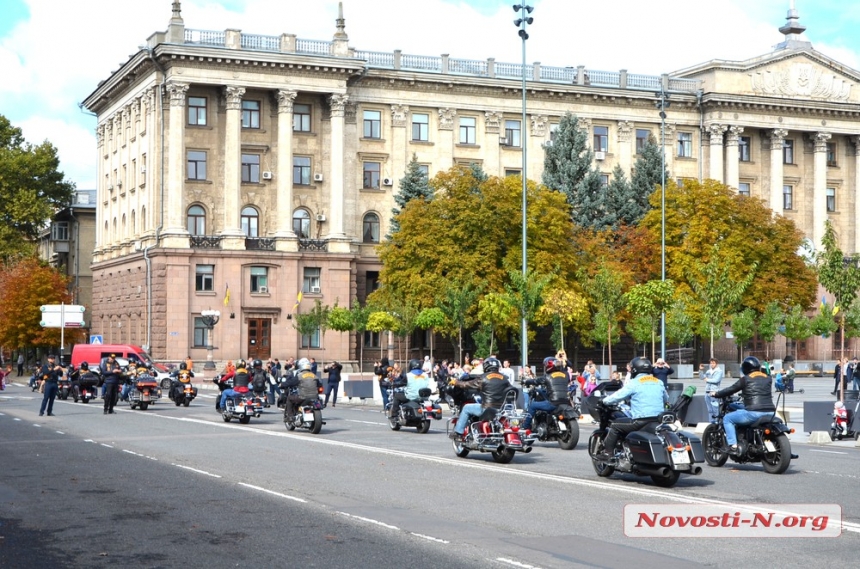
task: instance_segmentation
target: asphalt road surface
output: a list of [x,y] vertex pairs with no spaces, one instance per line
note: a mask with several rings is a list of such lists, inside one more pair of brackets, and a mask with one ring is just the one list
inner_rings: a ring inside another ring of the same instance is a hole
[[[87,405],[56,401],[54,417],[38,417],[39,395],[20,385],[11,385],[0,397],[0,567],[208,567],[512,567],[529,568],[606,567],[738,567],[777,563],[782,567],[853,566],[860,537],[858,452],[852,442],[822,447],[793,443],[800,458],[781,476],[767,475],[759,465],[705,466],[701,477],[683,477],[674,489],[659,489],[648,478],[615,474],[609,480],[596,477],[584,448],[592,426],[583,421],[579,447],[565,452],[554,443],[538,443],[533,453],[516,456],[509,465],[497,465],[487,453],[457,459],[445,434],[445,421],[434,422],[428,435],[410,429],[392,432],[377,407],[343,404],[323,411],[326,422],[321,435],[287,431],[274,407],[247,425],[223,422],[213,409],[215,392],[205,392],[187,409],[163,400],[143,412],[120,404],[115,415],[103,416],[100,400]],[[836,537],[758,538],[736,532],[732,539],[680,538],[667,529],[664,537],[626,537],[622,521],[625,504],[720,506],[731,510],[757,504],[792,513],[790,504],[839,504],[842,508],[842,533]]]

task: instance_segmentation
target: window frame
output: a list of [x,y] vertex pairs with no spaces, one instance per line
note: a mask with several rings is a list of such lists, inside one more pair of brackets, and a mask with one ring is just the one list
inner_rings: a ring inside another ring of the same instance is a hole
[[517,148],[521,147],[522,121],[517,119],[505,119],[505,145],[509,147]]
[[[244,99],[241,102],[241,107],[242,115],[241,124],[243,129],[254,129],[256,130],[261,128],[261,114],[262,106],[261,101],[252,99],[248,100]],[[257,108],[253,108],[255,104]]]
[[[310,212],[304,208],[298,208],[293,211],[292,218],[292,229],[299,239],[309,239],[311,234],[311,226],[310,228],[311,219]],[[308,227],[305,235],[304,228],[305,224]],[[299,227],[297,231],[297,221],[299,223]]]
[[783,165],[795,165],[794,143],[794,139],[785,139],[783,142]]
[[[430,117],[429,113],[411,113],[412,122],[411,120],[412,128],[412,142],[429,142],[429,129]],[[424,117],[425,122],[420,122],[416,121],[416,117]]]
[[[738,187],[738,194],[743,196],[750,197],[751,195],[751,183],[747,182],[739,182]],[[747,187],[745,192],[743,186]]]
[[362,243],[369,244],[378,244],[380,241],[380,227],[381,227],[379,215],[374,212],[366,212],[362,219]]
[[838,146],[836,142],[826,142],[826,167],[838,167]]
[[[191,204],[186,211],[186,228],[190,235],[195,236],[201,236],[206,235],[206,210],[200,204]],[[192,212],[192,210],[196,210],[198,209],[203,213]],[[193,230],[191,225],[192,219],[194,222]]]
[[[363,175],[362,188],[369,190],[379,190],[381,187],[381,178],[382,162],[369,160],[362,162],[362,171]],[[376,165],[376,170],[367,166]],[[375,185],[374,182],[374,174],[375,176]]]
[[836,187],[826,187],[826,211],[829,213],[836,213]]
[[[303,156],[293,155],[293,184],[296,185],[307,186],[311,185],[312,162],[312,158],[308,156]],[[307,161],[307,164],[297,164],[299,160]]]
[[[476,145],[477,121],[477,117],[467,116],[461,116],[459,124],[459,138],[460,144]],[[463,120],[472,121],[472,125],[463,125]]]
[[[302,275],[303,279],[302,290],[302,294],[321,294],[321,271],[321,267],[303,267]],[[313,287],[320,288],[320,293],[310,292]]]
[[[653,132],[649,129],[641,129],[637,128],[635,131],[635,151],[636,155],[641,155],[648,143]],[[645,136],[642,136],[643,132]]]
[[688,131],[679,131],[677,134],[677,157],[682,158],[692,158],[693,156],[692,152],[693,146],[693,133]]
[[240,224],[242,232],[246,237],[253,238],[259,237],[259,211],[254,206],[246,206],[242,208],[240,216]]
[[69,241],[69,221],[54,221],[51,225],[51,241]]
[[[601,152],[608,153],[609,127],[605,125],[595,125],[592,127],[593,141],[592,139],[593,146],[592,148],[594,152]],[[600,128],[603,132],[597,133]]]
[[[203,181],[207,180],[207,168],[208,154],[206,151],[196,150],[186,150],[186,180]],[[192,157],[192,154],[197,155],[196,157]],[[198,156],[202,154],[202,159]]]
[[215,264],[196,264],[195,269],[195,292],[214,292],[214,280]]
[[[241,153],[241,183],[260,183],[261,177],[261,154],[251,154]],[[256,162],[246,160],[255,158]]]
[[[311,104],[297,103],[293,105],[293,132],[299,132],[310,133],[312,124],[312,113],[313,107]],[[307,112],[300,112],[305,110],[307,108]]]
[[[208,101],[206,97],[194,96],[189,96],[187,106],[188,110],[187,115],[187,125],[192,126],[208,126],[208,121],[207,113],[208,105]],[[203,104],[194,104],[195,100],[200,100]]]
[[371,109],[365,109],[362,114],[363,118],[363,138],[368,139],[381,140],[381,133],[382,111]]
[[783,211],[793,211],[793,185],[787,185],[787,184],[783,186]]
[[738,140],[739,162],[751,162],[752,138],[751,136],[739,136]]
[[[209,329],[205,324],[202,316],[195,316],[193,319],[193,334],[192,332],[193,343],[192,347],[197,348],[207,348],[207,334]],[[200,342],[198,344],[198,337]]]
[[321,335],[318,327],[313,334],[309,335],[302,335],[301,342],[302,345],[301,348],[306,349],[318,349],[321,347],[320,340]]
[[266,294],[259,289],[265,286],[268,293],[268,277],[269,267],[261,266],[249,266],[250,286],[250,292],[254,294]]

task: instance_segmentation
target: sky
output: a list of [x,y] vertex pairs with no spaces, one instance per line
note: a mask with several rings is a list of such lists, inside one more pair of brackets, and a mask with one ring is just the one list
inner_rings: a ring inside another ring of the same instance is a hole
[[[96,170],[95,117],[78,106],[98,85],[140,48],[152,33],[166,30],[171,14],[171,0],[0,0],[0,113],[22,130],[27,141],[37,144],[47,139],[59,149],[61,171],[81,189],[95,189]],[[714,59],[743,60],[768,53],[784,38],[777,29],[784,24],[791,0],[532,0],[534,23],[529,27],[526,60],[554,66],[584,65],[587,69],[650,74],[668,73]],[[361,50],[426,55],[448,54],[458,58],[520,63],[522,46],[513,20],[519,15],[512,10],[513,2],[488,0],[342,0],[350,46]],[[303,39],[330,40],[335,32],[337,0],[182,0],[181,5],[185,28],[208,30],[240,29],[248,33],[268,35],[294,34]],[[860,2],[844,0],[793,0],[807,30],[805,37],[819,51],[852,68],[860,70]]]

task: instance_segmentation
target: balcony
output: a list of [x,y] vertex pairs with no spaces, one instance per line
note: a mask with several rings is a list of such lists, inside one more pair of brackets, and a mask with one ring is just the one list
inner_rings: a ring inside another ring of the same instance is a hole
[[328,240],[324,239],[317,239],[301,238],[298,240],[299,244],[298,247],[300,251],[304,250],[311,251],[327,251],[327,246]]
[[220,249],[222,236],[212,235],[192,235],[190,238],[190,245],[192,248],[211,249]]
[[275,240],[272,238],[253,238],[249,237],[245,239],[245,246],[246,250],[252,250],[275,251]]

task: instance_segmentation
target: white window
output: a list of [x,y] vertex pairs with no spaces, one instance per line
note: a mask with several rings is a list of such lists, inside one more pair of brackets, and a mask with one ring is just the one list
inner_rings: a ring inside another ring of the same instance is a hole
[[418,141],[425,142],[429,140],[429,115],[422,113],[412,113],[412,141]]
[[293,130],[297,132],[311,132],[311,105],[305,104],[294,104],[293,109]]
[[321,269],[317,267],[305,267],[303,270],[303,293],[320,293],[321,289]]
[[833,187],[827,187],[826,190],[826,208],[827,212],[836,212],[836,189]]
[[680,157],[691,158],[693,155],[692,151],[693,139],[693,134],[690,132],[678,132],[678,147],[677,156]]
[[738,186],[738,191],[739,195],[747,196],[748,197],[751,195],[750,190],[750,183],[742,182],[740,182]]
[[255,293],[268,292],[268,267],[250,267],[250,292]]
[[609,130],[607,126],[593,126],[593,150],[596,152],[608,152],[608,138]]
[[784,185],[783,190],[783,210],[793,210],[793,186],[789,185]]
[[476,117],[460,117],[460,144],[476,144]]
[[363,137],[368,138],[377,139],[381,138],[381,111],[365,110],[363,114]]
[[521,145],[520,139],[521,131],[521,122],[517,120],[505,120],[505,145],[513,147],[520,147]]

